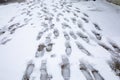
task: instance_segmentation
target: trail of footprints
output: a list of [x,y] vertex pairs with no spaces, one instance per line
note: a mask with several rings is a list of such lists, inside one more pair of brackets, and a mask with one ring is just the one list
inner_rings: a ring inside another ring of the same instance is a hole
[[[89,15],[85,13],[82,13],[79,8],[75,7],[77,8],[74,9],[72,4],[70,3],[67,4],[63,2],[60,3],[61,5],[52,4],[54,5],[50,6],[54,8],[49,10],[49,9],[46,5],[46,4],[42,2],[40,4],[42,5],[38,6],[35,6],[34,2],[30,2],[32,3],[27,3],[29,9],[32,9],[30,10],[29,10],[26,8],[22,9],[23,13],[22,11],[21,15],[27,15],[30,17],[24,19],[24,23],[13,23],[14,21],[17,17],[12,17],[10,21],[8,22],[10,23],[6,29],[0,29],[0,43],[1,45],[6,44],[9,40],[10,42],[9,36],[6,36],[6,34],[11,35],[19,28],[23,27],[29,24],[29,23],[32,19],[33,13],[32,15],[32,10],[34,10],[35,8],[39,8],[41,9],[39,13],[37,14],[41,17],[38,17],[42,20],[43,18],[43,22],[41,22],[41,26],[45,29],[39,32],[37,38],[35,39],[39,42],[44,35],[44,34],[50,32],[48,31],[52,31],[52,33],[50,34],[54,35],[54,38],[48,35],[45,39],[44,43],[41,43],[39,44],[37,50],[36,48],[35,58],[43,58],[46,54],[46,52],[51,53],[52,49],[53,51],[53,46],[57,44],[52,42],[52,41],[58,39],[59,39],[60,35],[64,35],[63,36],[65,40],[65,55],[62,55],[61,61],[62,59],[62,64],[60,65],[61,71],[61,75],[59,76],[62,76],[64,80],[70,80],[71,75],[71,71],[69,57],[71,56],[72,52],[71,38],[73,40],[75,44],[81,52],[85,54],[86,56],[93,57],[91,52],[90,52],[85,48],[83,44],[81,44],[80,40],[82,40],[87,44],[91,43],[91,40],[95,41],[96,43],[109,52],[114,56],[112,57],[119,56],[120,51],[120,47],[117,44],[112,41],[108,41],[108,42],[112,47],[112,49],[107,45],[100,40],[102,40],[101,29],[98,24],[94,23],[93,24],[93,25],[95,29],[90,31],[92,32],[93,38],[90,37],[87,31],[83,25],[83,23],[88,24],[92,21],[89,20]],[[101,75],[98,70],[96,70],[93,66],[88,63],[83,63],[85,62],[81,61],[80,60],[79,69],[83,74],[85,76],[86,80],[104,80],[104,79]],[[50,80],[53,78],[52,74],[49,74],[48,75],[46,63],[47,65],[47,60],[41,60],[41,64],[40,71],[41,72],[40,76],[40,80]],[[32,62],[29,62],[24,73],[22,80],[31,80],[31,74],[33,73],[35,66],[36,65]],[[56,24],[54,24],[54,20],[53,22],[54,19],[57,23],[61,23],[61,29],[64,31],[60,31]],[[120,67],[117,69],[113,70],[117,75],[118,76],[120,77]],[[66,13],[74,15],[71,18],[65,17],[65,15]],[[113,68],[117,66],[114,66],[113,65],[115,65],[115,60],[112,61],[112,69]],[[83,14],[85,16],[80,17],[79,14]],[[72,26],[68,23],[71,23],[76,26]],[[116,60],[117,58],[119,65],[120,63],[120,62],[117,57]],[[77,31],[73,31],[75,27]],[[53,57],[55,57],[55,55],[53,55],[49,54]],[[78,20],[79,18],[83,21]],[[111,67],[111,64],[109,64],[110,65]],[[50,11],[51,10],[53,11]],[[56,14],[58,15],[55,15]],[[62,19],[64,20],[61,20]]]
[[92,67],[91,65],[87,63],[87,64],[83,62],[81,62],[80,65],[80,69],[86,78],[86,80],[104,80],[104,79],[98,71],[94,68],[93,69],[93,65]]

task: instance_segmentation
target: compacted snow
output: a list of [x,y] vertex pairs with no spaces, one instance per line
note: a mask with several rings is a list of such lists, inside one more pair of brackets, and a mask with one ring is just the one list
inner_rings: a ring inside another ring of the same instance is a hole
[[29,2],[21,3],[17,3],[6,5],[1,5],[0,8],[1,12],[0,13],[0,64],[1,62],[0,69],[0,80],[119,80],[120,78],[120,46],[119,48],[120,43],[119,30],[120,30],[119,26],[120,22],[120,7],[106,2],[107,1],[89,1],[87,2],[83,1],[75,3],[69,2],[50,0],[44,0],[42,1]]

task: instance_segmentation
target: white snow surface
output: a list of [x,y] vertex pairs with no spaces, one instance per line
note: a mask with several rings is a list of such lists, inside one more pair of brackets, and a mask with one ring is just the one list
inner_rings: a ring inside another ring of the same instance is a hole
[[[99,45],[98,43],[102,43],[108,45],[114,52],[114,48],[109,44],[109,40],[113,41],[114,42],[119,45],[120,45],[120,7],[113,4],[108,3],[104,1],[95,1],[97,2],[91,1],[83,1],[75,3],[67,3],[62,7],[59,2],[51,0],[45,0],[42,2],[35,2],[27,3],[29,2],[23,3],[16,3],[5,5],[0,5],[0,31],[5,31],[5,33],[1,35],[0,33],[0,80],[22,80],[24,74],[28,63],[30,61],[35,64],[35,68],[30,76],[30,80],[40,80],[40,73],[41,75],[40,68],[42,59],[47,61],[47,73],[52,75],[52,80],[64,80],[64,79],[61,74],[61,68],[60,66],[62,62],[62,58],[61,56],[65,55],[69,59],[70,65],[70,80],[87,80],[83,73],[82,72],[79,68],[79,65],[81,61],[88,63],[94,67],[101,75],[104,79],[105,80],[119,80],[120,78],[117,76],[115,74],[108,64],[108,61],[112,59],[111,58],[112,54],[108,51]],[[38,48],[38,45],[42,43],[46,44],[45,40],[48,35],[51,39],[51,42],[54,43],[52,49],[53,50],[50,52],[45,51],[44,57],[40,57],[36,58],[35,55]],[[76,42],[78,42],[83,45],[85,49],[91,53],[91,56],[86,55],[83,51],[79,50],[77,46],[76,47]],[[72,38],[69,34],[70,39],[66,40],[63,33],[64,31],[68,33],[68,35],[70,31],[72,31],[76,34],[77,38],[77,39]],[[65,46],[65,42],[69,42],[72,50],[71,55],[66,55],[65,51],[66,47]],[[88,36],[89,42],[87,42],[75,33],[80,32]],[[102,38],[101,40],[97,40],[95,36],[91,31],[95,31],[101,34]],[[36,40],[37,37],[39,32],[42,32],[46,30],[44,29],[49,29],[45,32],[44,32],[40,40]],[[54,29],[56,29],[59,31],[59,35],[56,39],[53,33]],[[72,28],[68,28],[68,27],[64,29],[61,24],[65,22]],[[98,30],[94,27],[93,23],[95,23],[99,25],[102,30]],[[45,18],[46,16],[49,17],[53,17],[53,18],[52,22],[48,22]],[[82,23],[84,30],[77,27],[78,22]],[[70,8],[70,13],[68,12],[63,12],[68,9],[67,7],[68,5],[72,5],[72,7],[68,7]],[[13,24],[15,24],[15,23],[19,23],[17,26],[13,26],[10,31],[9,27]],[[73,23],[71,20],[71,18],[75,18],[77,22]],[[43,8],[47,8],[48,9],[44,9],[49,12],[47,13],[42,12]],[[90,22],[86,23],[82,18],[84,17]],[[44,27],[42,25],[44,22],[48,24],[48,26]],[[53,28],[49,28],[51,23],[55,25]],[[11,33],[12,28],[16,31],[11,34]],[[77,13],[78,17],[74,16],[73,13]],[[59,12],[63,14],[63,16],[61,15],[58,17]],[[80,13],[78,13],[74,10],[80,10]],[[60,21],[56,21],[56,17],[60,19]],[[1,42],[7,41],[8,39],[8,42],[4,44]],[[68,19],[69,21],[68,23],[64,18]],[[55,6],[59,7],[55,10]],[[83,15],[85,14],[89,15],[87,16]],[[50,56],[54,55],[54,57]],[[54,16],[50,15],[53,14]]]

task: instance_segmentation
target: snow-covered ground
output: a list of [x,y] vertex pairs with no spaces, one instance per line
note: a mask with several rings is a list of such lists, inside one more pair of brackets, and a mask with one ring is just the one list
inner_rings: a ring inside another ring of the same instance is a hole
[[120,7],[103,1],[99,1],[93,2],[94,1],[84,2],[84,1],[77,3],[68,3],[56,2],[52,2],[53,0],[46,0],[42,2],[23,3],[19,4],[17,3],[6,5],[1,5],[0,8],[0,64],[1,62],[0,69],[0,80],[26,80],[25,78],[29,78],[28,80],[47,80],[48,74],[52,76],[52,80],[91,80],[119,80],[120,78],[115,74],[118,73],[113,71],[108,62],[112,60],[111,57],[118,57],[119,60],[120,48],[113,47],[112,41],[114,44],[120,45],[120,38],[119,34],[120,34],[119,30],[120,20]]

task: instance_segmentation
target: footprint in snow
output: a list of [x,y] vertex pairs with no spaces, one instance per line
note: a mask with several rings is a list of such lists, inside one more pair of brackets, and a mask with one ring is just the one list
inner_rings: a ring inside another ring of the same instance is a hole
[[85,32],[85,28],[84,30],[83,25],[81,21],[78,21],[77,24],[78,28],[80,29],[84,32]]
[[61,73],[64,79],[65,80],[70,80],[70,64],[68,58],[66,56],[62,56],[61,71]]
[[63,29],[69,28],[70,30],[71,28],[67,23],[63,22],[64,23],[61,23]]
[[83,14],[84,16],[89,17],[88,14],[84,13]]
[[46,60],[42,60],[41,63],[40,72],[41,72],[40,76],[40,80],[48,80],[48,76],[46,64]]
[[71,19],[74,25],[75,23],[76,25],[76,21],[77,21],[75,17],[71,18]]
[[67,40],[70,40],[70,38],[67,32],[64,31],[63,34],[64,34],[64,38]]
[[116,43],[112,41],[108,41],[114,49],[116,52],[120,53],[120,48]]
[[82,46],[84,45],[81,44],[77,41],[75,42],[78,48],[79,49],[84,53],[89,56],[91,56],[91,53]]
[[82,61],[79,66],[80,66],[80,69],[84,76],[85,76],[86,80],[94,80],[92,77],[92,76],[88,70],[86,66]]
[[26,69],[24,74],[22,80],[30,80],[30,77],[34,69],[35,65],[31,62],[29,62]]
[[70,43],[67,41],[65,44],[66,49],[65,50],[66,53],[69,57],[71,55],[72,49]]
[[50,35],[48,35],[45,40],[45,44],[47,45],[51,43],[51,40]]
[[11,38],[5,37],[1,40],[0,39],[0,44],[3,45],[4,45],[8,42],[11,41]]
[[77,32],[77,35],[86,42],[89,43],[89,39],[88,36],[87,36],[80,32]]
[[89,23],[89,20],[87,18],[83,17],[81,18],[85,23]]
[[54,29],[53,33],[56,39],[59,35],[59,33],[58,29]]
[[11,25],[8,27],[9,32],[11,29],[17,28],[18,25],[19,27],[20,23],[15,23]]
[[65,18],[64,17],[64,21],[69,22],[69,19]]
[[53,43],[49,43],[46,47],[46,51],[49,52],[53,51],[52,50],[52,48],[54,44]]
[[40,40],[43,34],[43,32],[39,32],[36,40]]
[[0,30],[0,36],[4,34],[6,32],[4,30]]
[[48,24],[44,22],[42,22],[41,25],[42,26],[45,28],[49,27],[48,26]]
[[60,18],[56,17],[56,21],[59,22],[60,20]]
[[50,29],[53,29],[55,26],[55,24],[51,23],[50,25]]
[[93,22],[94,27],[98,30],[102,30],[99,26],[98,24],[94,23]]
[[80,13],[80,10],[74,10],[78,13]]
[[88,69],[90,70],[92,74],[95,79],[96,80],[104,80],[104,79],[99,72],[99,71],[94,68],[94,67],[89,64],[88,66],[87,64]]
[[36,59],[37,57],[41,57],[44,56],[45,50],[44,48],[46,47],[45,44],[40,44],[38,47],[37,51],[35,55]]
[[69,32],[70,36],[74,39],[77,39],[77,37],[73,31],[71,31]]
[[114,52],[110,47],[103,43],[98,42],[98,44],[106,50],[111,53],[115,53]]
[[61,17],[65,16],[61,13],[59,13],[58,12],[57,17],[58,17],[62,16]]
[[92,31],[92,32],[98,40],[101,40],[102,38],[101,34],[96,32],[97,31]]
[[77,18],[80,17],[75,13],[73,11],[73,15]]

